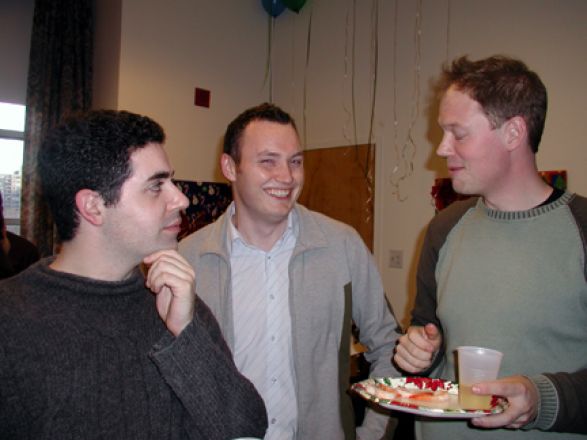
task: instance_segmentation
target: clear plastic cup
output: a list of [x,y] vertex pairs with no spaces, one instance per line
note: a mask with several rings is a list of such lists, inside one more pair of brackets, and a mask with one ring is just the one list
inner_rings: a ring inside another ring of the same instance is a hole
[[497,378],[503,354],[496,350],[481,347],[467,346],[457,347],[458,359],[459,385],[459,405],[464,409],[491,409],[491,395],[477,395],[472,393],[471,388],[473,384],[484,381],[493,380]]

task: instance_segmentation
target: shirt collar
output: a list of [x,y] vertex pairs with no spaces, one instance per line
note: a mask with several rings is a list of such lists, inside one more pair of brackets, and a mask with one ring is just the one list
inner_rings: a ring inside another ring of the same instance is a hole
[[[228,219],[228,224],[227,233],[231,252],[233,247],[237,242],[243,245],[251,247],[245,240],[234,225],[232,221],[233,216],[235,215],[236,209],[234,201],[233,200],[227,209]],[[288,215],[287,222],[287,226],[281,238],[276,242],[275,246],[277,246],[293,233],[297,240],[299,233],[299,221],[297,213],[292,209]]]

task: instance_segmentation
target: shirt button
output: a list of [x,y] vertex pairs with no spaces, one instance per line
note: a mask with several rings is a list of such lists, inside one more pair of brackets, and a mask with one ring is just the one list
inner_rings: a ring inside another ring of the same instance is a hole
[[275,336],[271,336],[271,338],[270,338],[273,343],[276,339],[276,337]]
[[277,420],[275,419],[277,418],[272,418],[271,420],[271,424],[275,424]]
[[269,297],[271,300],[275,299],[275,296],[272,294],[271,293]]

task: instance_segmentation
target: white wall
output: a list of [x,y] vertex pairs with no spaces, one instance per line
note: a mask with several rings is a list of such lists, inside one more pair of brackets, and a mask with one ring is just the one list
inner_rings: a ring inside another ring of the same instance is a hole
[[[424,228],[434,213],[430,193],[434,178],[445,176],[444,163],[432,153],[441,136],[435,124],[436,110],[431,98],[431,83],[436,79],[444,60],[468,53],[474,59],[498,53],[519,57],[527,62],[541,76],[549,91],[549,114],[538,160],[540,169],[568,169],[570,190],[587,193],[587,149],[584,145],[587,92],[583,82],[587,72],[587,3],[583,0],[460,0],[379,1],[378,75],[373,138],[377,146],[376,229],[375,252],[389,297],[399,317],[405,320],[414,293],[415,267]],[[347,111],[352,108],[351,82],[353,15],[355,19],[355,103],[358,142],[367,142],[369,133],[371,92],[374,78],[373,43],[373,1],[359,0],[354,14],[351,0],[315,0],[307,3],[300,15],[285,13],[276,19],[276,49],[279,76],[275,88],[276,101],[294,113],[301,127],[308,127],[305,136],[309,148],[353,144],[354,138]],[[404,250],[404,269],[391,269],[387,267],[389,249]],[[310,59],[306,66],[308,26],[312,20]],[[406,143],[413,115],[417,113],[412,132],[414,144]],[[403,151],[408,161],[399,160]],[[399,183],[399,194],[392,182]],[[406,174],[411,163],[414,171]]]
[[95,14],[93,76],[93,88],[92,105],[94,109],[118,109],[120,63],[121,21],[122,0],[100,0],[96,3]]
[[[377,146],[376,228],[375,252],[389,297],[399,317],[406,318],[414,288],[415,265],[423,230],[434,212],[429,193],[434,177],[444,176],[444,164],[432,154],[440,135],[435,125],[435,107],[430,105],[430,84],[437,76],[443,61],[465,53],[477,58],[500,52],[522,58],[541,75],[549,90],[549,114],[538,160],[540,169],[567,169],[570,189],[587,195],[586,103],[587,45],[587,0],[378,0],[379,48],[373,139]],[[99,0],[95,105],[122,108],[150,115],[163,124],[168,134],[168,149],[179,178],[202,180],[219,180],[217,162],[220,141],[227,122],[246,107],[269,99],[269,88],[265,82],[269,18],[258,0],[174,0],[166,3],[154,0]],[[274,20],[273,49],[273,100],[295,116],[308,148],[354,144],[354,122],[357,126],[357,142],[368,141],[374,68],[372,56],[374,0],[308,0],[300,15],[287,10]],[[0,29],[1,42],[0,98],[14,102],[23,101],[33,0],[1,0]],[[210,110],[192,105],[195,86],[212,90]],[[386,268],[388,250],[404,250],[404,269]],[[305,62],[310,16],[312,20],[309,62]],[[355,94],[355,118],[350,117],[353,77]],[[355,18],[355,62],[353,68],[351,37]],[[413,119],[413,145],[405,142]],[[416,23],[420,23],[420,44],[416,46]],[[20,63],[13,66],[6,62],[20,55]],[[404,151],[407,161],[398,160]],[[406,174],[411,163],[414,172]]]
[[[228,122],[246,108],[268,99],[268,87],[264,86],[268,20],[260,2],[253,0],[177,0],[166,2],[155,0],[122,0],[122,22],[118,108],[147,114],[162,124],[168,134],[167,147],[178,178],[205,180],[219,180],[218,162],[221,140]],[[194,90],[197,86],[211,91],[211,105],[209,109],[194,106]]]
[[[375,252],[390,300],[399,317],[405,321],[414,289],[415,266],[423,231],[434,212],[430,192],[434,178],[444,176],[444,164],[432,153],[441,136],[435,124],[436,115],[429,88],[444,61],[465,53],[476,59],[499,52],[521,58],[540,74],[549,89],[550,107],[539,158],[540,169],[568,169],[570,189],[587,195],[586,113],[587,93],[584,82],[587,72],[587,0],[379,0],[379,36],[378,74],[373,139],[377,146],[377,167]],[[199,180],[219,179],[217,164],[218,147],[226,125],[239,111],[269,98],[269,89],[264,83],[269,18],[258,0],[175,0],[167,3],[153,0],[122,0],[122,15],[118,107],[148,114],[163,124],[168,134],[168,149],[179,178]],[[273,100],[295,116],[308,148],[354,144],[353,124],[357,122],[357,142],[366,142],[369,136],[371,95],[374,75],[372,10],[373,0],[308,0],[300,15],[287,10],[274,20],[273,59]],[[192,105],[195,85],[212,90],[211,109],[203,109]],[[404,250],[404,268],[386,268],[389,249]],[[348,116],[352,108],[352,17],[356,22],[354,78],[355,118]],[[306,64],[309,17],[312,21],[310,58]],[[414,144],[407,143],[410,124]]]

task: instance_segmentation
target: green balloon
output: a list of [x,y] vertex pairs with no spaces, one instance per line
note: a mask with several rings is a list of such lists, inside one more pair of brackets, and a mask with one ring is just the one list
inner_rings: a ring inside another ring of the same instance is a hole
[[282,3],[289,9],[297,13],[300,11],[306,2],[306,0],[282,0]]

